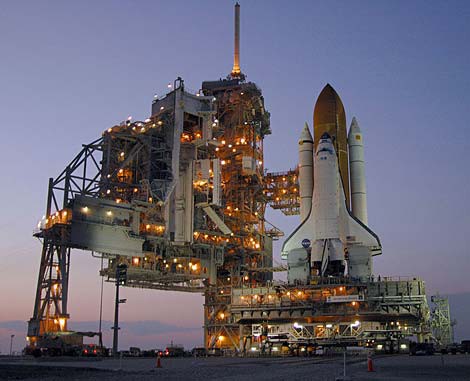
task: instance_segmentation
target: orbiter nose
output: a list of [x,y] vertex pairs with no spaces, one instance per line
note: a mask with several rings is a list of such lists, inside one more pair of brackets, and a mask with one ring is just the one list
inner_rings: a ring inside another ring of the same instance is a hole
[[321,136],[321,140],[325,140],[327,139],[331,140],[331,136],[326,132]]

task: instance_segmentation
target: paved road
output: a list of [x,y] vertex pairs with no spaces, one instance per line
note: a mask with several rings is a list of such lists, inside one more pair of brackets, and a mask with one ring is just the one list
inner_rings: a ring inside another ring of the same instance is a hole
[[374,373],[369,373],[361,366],[353,366],[358,369],[354,373],[354,379],[361,380],[391,380],[389,381],[403,380],[470,380],[470,355],[446,355],[442,356],[441,354],[433,356],[409,356],[405,355],[399,356],[391,356],[381,359],[377,359],[374,363],[376,370]]
[[[221,380],[225,381],[242,380],[270,381],[277,380],[327,380],[331,381],[342,375],[342,358],[250,358],[246,359],[234,358],[184,358],[180,359],[162,359],[163,369],[155,369],[155,359],[124,359],[121,364],[119,360],[108,359],[101,361],[68,361],[20,360],[13,362],[6,359],[0,360],[0,380],[45,380],[49,381],[64,380],[92,380],[107,381],[124,379],[129,380],[169,380],[187,380],[196,381]],[[470,355],[443,356],[438,355],[429,357],[391,356],[374,359],[374,364],[376,371],[368,374],[365,359],[355,358],[348,359],[347,374],[354,380],[470,380]]]

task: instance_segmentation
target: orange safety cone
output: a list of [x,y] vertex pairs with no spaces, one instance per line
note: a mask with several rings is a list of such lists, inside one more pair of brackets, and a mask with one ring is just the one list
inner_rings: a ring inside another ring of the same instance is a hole
[[156,368],[162,368],[161,361],[161,356],[159,355],[158,354],[156,364]]
[[367,362],[368,372],[374,372],[373,365],[372,357],[370,353],[369,353],[367,357]]

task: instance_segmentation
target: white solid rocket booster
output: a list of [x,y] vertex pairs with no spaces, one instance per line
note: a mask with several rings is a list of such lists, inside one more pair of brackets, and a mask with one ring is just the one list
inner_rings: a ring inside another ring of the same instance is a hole
[[302,131],[299,141],[299,183],[300,205],[300,219],[302,223],[308,216],[310,212],[312,204],[313,188],[313,139],[307,123],[306,122],[304,128]]
[[367,226],[368,224],[366,190],[365,173],[364,150],[363,139],[361,131],[355,117],[353,117],[348,136],[349,154],[350,178],[351,190],[352,212],[354,216]]

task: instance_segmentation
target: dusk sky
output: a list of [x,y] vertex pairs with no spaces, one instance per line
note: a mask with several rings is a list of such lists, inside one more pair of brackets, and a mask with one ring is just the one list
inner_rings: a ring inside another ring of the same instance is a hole
[[[284,1],[241,1],[241,68],[249,80],[261,86],[271,118],[272,134],[265,139],[265,167],[272,172],[296,167],[298,138],[305,121],[312,125],[314,101],[326,83],[331,83],[343,100],[348,124],[355,115],[364,134],[369,218],[370,227],[382,238],[383,254],[374,261],[375,274],[423,277],[429,294],[466,294],[470,300],[470,203],[470,127],[465,112],[470,112],[470,1]],[[26,321],[31,317],[42,244],[31,234],[45,210],[47,179],[58,175],[84,144],[93,141],[106,129],[131,115],[142,120],[149,116],[153,94],[163,94],[168,83],[180,75],[189,89],[199,90],[202,81],[223,78],[231,71],[233,43],[233,1],[0,1],[0,91],[2,187],[2,216],[0,223],[0,352],[7,351],[10,333],[17,325],[3,322]],[[146,321],[133,330],[122,329],[123,346],[161,347],[171,340],[190,346],[202,345],[203,299],[200,295],[125,288],[122,292],[129,302],[121,307],[121,319],[128,322]],[[98,274],[100,263],[87,252],[72,252],[69,303],[70,329],[91,321],[91,329],[97,329],[100,281]],[[266,218],[288,235],[298,223],[298,217],[287,217],[271,209]],[[105,284],[104,330],[109,330],[113,316],[113,285]],[[24,346],[25,331],[17,330],[17,350]],[[275,257],[279,260],[280,240],[275,247]]]

